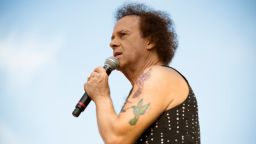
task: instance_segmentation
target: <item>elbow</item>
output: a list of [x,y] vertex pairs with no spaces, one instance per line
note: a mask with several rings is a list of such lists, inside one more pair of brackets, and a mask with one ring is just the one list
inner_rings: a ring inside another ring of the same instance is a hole
[[131,144],[132,143],[130,139],[126,137],[122,136],[111,136],[104,139],[105,144]]
[[129,144],[133,143],[134,139],[132,134],[128,131],[131,131],[125,127],[119,123],[115,123],[115,124],[111,129],[111,131],[106,132],[105,130],[104,134],[106,135],[102,135],[102,137],[104,141],[105,144]]
[[127,143],[123,140],[121,140],[123,139],[117,136],[112,136],[114,137],[109,137],[104,139],[105,144],[124,144]]

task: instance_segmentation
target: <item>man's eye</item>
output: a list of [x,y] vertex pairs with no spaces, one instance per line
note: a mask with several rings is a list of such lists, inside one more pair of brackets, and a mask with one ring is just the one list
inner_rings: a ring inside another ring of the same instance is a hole
[[122,37],[126,35],[126,33],[120,33],[120,37]]
[[120,39],[121,38],[125,38],[127,36],[127,32],[123,31],[122,30],[119,34]]

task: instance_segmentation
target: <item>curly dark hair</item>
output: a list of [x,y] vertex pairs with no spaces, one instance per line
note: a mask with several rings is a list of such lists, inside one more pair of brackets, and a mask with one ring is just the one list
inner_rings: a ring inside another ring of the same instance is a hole
[[135,15],[140,17],[140,28],[141,34],[143,38],[149,38],[154,44],[154,48],[155,48],[160,59],[164,64],[168,65],[171,61],[173,58],[178,45],[178,42],[176,38],[176,33],[174,29],[174,25],[169,15],[166,13],[162,11],[156,11],[141,3],[127,3],[129,4],[125,4],[118,9],[117,9],[115,17],[117,21],[121,19],[123,17],[131,15]]

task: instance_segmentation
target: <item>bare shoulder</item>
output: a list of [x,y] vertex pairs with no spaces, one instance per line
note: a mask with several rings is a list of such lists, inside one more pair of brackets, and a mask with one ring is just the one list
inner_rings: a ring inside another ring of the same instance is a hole
[[169,103],[166,109],[170,109],[182,103],[187,98],[189,91],[189,87],[187,82],[180,73],[173,69],[173,68],[162,66],[153,66],[151,69],[152,77],[152,81],[153,81],[159,85],[157,86],[162,87],[161,90],[164,91],[165,97],[165,99],[169,101]]
[[183,83],[187,84],[187,83],[183,77],[175,70],[172,68],[164,66],[162,66],[156,65],[158,66],[153,66],[147,69],[146,69],[144,73],[150,73],[153,81],[159,82],[159,84],[167,84],[171,87],[179,86],[176,84],[180,84]]
[[163,82],[165,85],[166,92],[170,100],[169,101],[168,107],[165,109],[167,110],[172,108],[180,104],[185,101],[188,96],[189,91],[189,87],[187,82],[181,74],[177,71],[172,68],[168,67],[159,66],[155,68],[157,70],[155,70],[163,80]]

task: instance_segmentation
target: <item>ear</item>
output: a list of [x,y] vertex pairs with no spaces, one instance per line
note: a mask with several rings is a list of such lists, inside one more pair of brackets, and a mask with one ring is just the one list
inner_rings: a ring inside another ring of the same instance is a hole
[[153,49],[155,45],[153,41],[149,38],[147,39],[145,45],[146,43],[146,49],[148,50],[152,50]]

